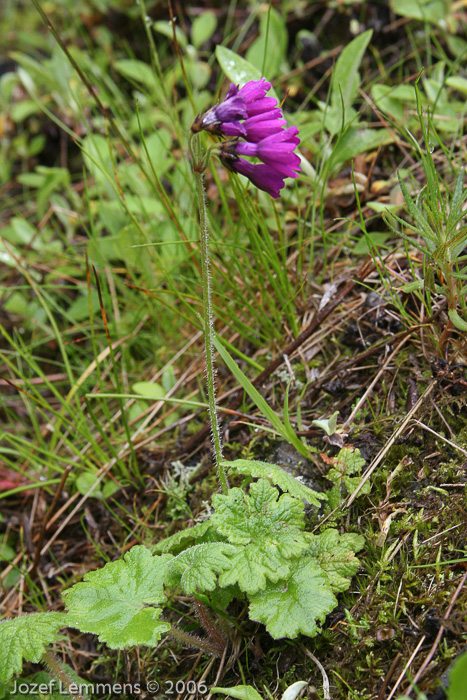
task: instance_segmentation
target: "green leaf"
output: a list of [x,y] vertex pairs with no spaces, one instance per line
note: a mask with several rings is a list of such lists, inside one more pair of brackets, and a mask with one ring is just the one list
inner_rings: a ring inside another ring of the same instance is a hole
[[323,419],[313,420],[312,424],[321,429],[325,431],[328,436],[332,435],[336,432],[337,426],[337,418],[339,414],[339,411],[335,411],[328,419]]
[[465,692],[467,673],[467,652],[464,652],[461,656],[456,659],[449,674],[449,684],[447,690],[447,700],[465,700],[466,696],[466,690]]
[[263,14],[260,20],[259,27],[259,36],[251,45],[246,54],[246,60],[261,71],[264,65],[264,75],[271,79],[275,78],[279,73],[281,64],[285,59],[286,55],[288,38],[284,20],[275,8],[269,7]]
[[[167,37],[170,41],[174,41],[173,26],[171,21],[158,20],[153,23],[153,29],[159,33]],[[188,42],[185,34],[179,26],[175,26],[175,32],[177,41],[180,47],[185,50],[187,48]]]
[[409,212],[419,226],[420,228],[420,234],[427,245],[431,242],[436,246],[439,242],[435,231],[430,226],[420,210],[413,201],[409,194],[406,186],[400,175],[399,171],[398,173],[399,183]]
[[223,466],[254,477],[267,479],[284,491],[286,491],[296,498],[305,500],[308,503],[319,506],[319,499],[326,499],[326,494],[316,492],[303,484],[296,478],[277,465],[258,461],[239,459],[232,462],[223,462]]
[[[342,448],[339,453],[335,458],[331,458],[331,462],[333,466],[327,474],[327,478],[336,484],[340,484],[343,481],[350,495],[358,487],[361,481],[361,476],[351,477],[352,474],[360,474],[362,468],[365,464],[365,460],[360,457],[360,450],[352,448]],[[368,494],[371,489],[371,485],[369,481],[366,481],[361,490],[361,494]]]
[[4,620],[0,622],[0,683],[6,683],[13,674],[21,672],[23,659],[35,663],[39,662],[45,651],[45,647],[57,640],[57,630],[68,623],[66,613],[49,612],[23,616],[13,619]]
[[285,494],[279,497],[279,491],[270,485],[267,480],[263,479],[251,484],[249,497],[239,488],[230,489],[228,495],[215,494],[212,501],[216,511],[211,518],[212,524],[234,544],[248,544],[252,542],[277,548],[281,555],[287,557],[298,556],[304,548],[305,537],[302,532],[304,525],[304,507],[302,502]]
[[133,392],[141,395],[147,398],[158,400],[166,397],[167,392],[165,390],[162,385],[156,382],[136,382],[132,387]]
[[355,553],[364,547],[364,537],[353,533],[340,534],[336,529],[328,529],[318,535],[310,534],[311,544],[307,553],[313,556],[327,575],[332,588],[333,592],[344,592],[350,587],[350,580],[356,573],[359,567],[359,560],[355,557]]
[[177,554],[182,551],[195,542],[198,542],[211,531],[215,532],[210,521],[206,520],[205,522],[199,523],[192,527],[181,530],[155,544],[150,550],[154,553],[165,553],[169,552],[173,554]]
[[268,584],[266,589],[250,596],[250,618],[265,624],[268,632],[276,639],[285,637],[294,638],[301,633],[313,637],[318,631],[316,621],[324,622],[326,615],[336,607],[337,601],[333,593],[327,576],[315,560],[308,558],[300,558],[291,562],[289,576],[275,584]]
[[397,287],[398,291],[402,291],[406,293],[411,293],[411,292],[424,289],[425,283],[423,279],[421,280],[416,280],[412,282],[405,284],[400,287]]
[[352,105],[361,82],[358,70],[364,54],[372,36],[372,29],[364,32],[352,40],[344,49],[337,60],[332,76],[331,91],[331,106],[335,108],[344,109],[345,121],[348,124],[348,117],[347,112]]
[[229,544],[220,542],[215,542],[193,546],[183,552],[169,563],[169,575],[173,573],[181,574],[180,583],[186,594],[190,594],[205,590],[212,591],[216,588],[217,575],[231,567],[231,560],[225,555],[235,553],[239,548]]
[[156,77],[151,66],[141,61],[134,59],[122,59],[116,61],[114,65],[117,70],[123,77],[135,82],[141,83],[150,90],[154,89],[157,85]]
[[212,687],[210,693],[220,693],[225,695],[229,695],[234,698],[238,698],[240,700],[263,700],[259,694],[252,686],[246,685],[239,685],[232,688]]
[[[257,80],[261,79],[262,75],[259,69],[254,66],[231,50],[221,45],[216,45],[216,57],[222,70],[232,82],[241,86],[251,80]],[[270,94],[278,99],[275,89],[271,87]]]
[[222,358],[232,373],[253,402],[262,413],[269,421],[280,435],[287,441],[294,446],[301,455],[307,457],[309,456],[309,451],[293,430],[287,428],[246,376],[243,373],[218,338],[215,338],[214,344]]
[[290,570],[288,561],[273,548],[254,543],[238,548],[236,553],[230,559],[230,568],[219,576],[219,586],[224,587],[238,585],[241,591],[251,594],[256,593],[265,588],[268,579],[274,583],[288,575]]
[[394,142],[395,136],[385,129],[372,129],[348,128],[338,141],[332,152],[332,163],[334,168],[337,165],[353,158],[360,153],[367,153],[379,147]]
[[198,49],[202,46],[202,44],[212,36],[217,26],[217,18],[213,11],[203,11],[199,16],[194,19],[191,29],[191,37],[193,45]]
[[448,315],[451,321],[458,330],[465,332],[467,331],[467,323],[459,314],[456,309],[448,309]]
[[248,592],[260,590],[266,583],[266,579],[277,581],[289,572],[288,559],[299,555],[307,546],[307,539],[304,531],[304,507],[302,502],[285,494],[278,498],[279,492],[264,479],[251,484],[249,497],[239,488],[231,488],[227,496],[216,494],[212,498],[216,511],[210,519],[218,531],[227,537],[232,544],[247,545],[231,557],[231,568],[220,576],[219,581],[221,587],[238,583],[241,589]]
[[423,21],[427,21],[436,24],[447,17],[449,4],[446,0],[391,0],[391,6],[394,12],[406,17]]
[[[88,472],[84,472],[78,476],[75,481],[75,486],[78,491],[84,496],[89,490],[97,481],[97,477],[95,474]],[[91,492],[90,497],[101,499],[102,497],[102,492],[100,488],[97,487]]]
[[102,569],[88,573],[84,578],[84,582],[77,584],[64,593],[66,605],[69,612],[68,624],[78,628],[82,631],[98,634],[100,641],[107,643],[109,647],[122,649],[128,646],[138,645],[151,646],[156,645],[162,634],[170,629],[170,624],[158,620],[163,609],[156,606],[166,601],[163,585],[171,555],[153,556],[145,546],[135,546],[125,555],[124,559],[109,563]]

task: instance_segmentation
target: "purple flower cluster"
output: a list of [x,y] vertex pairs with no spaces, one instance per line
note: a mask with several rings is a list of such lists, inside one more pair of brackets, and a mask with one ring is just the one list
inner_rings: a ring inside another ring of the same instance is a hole
[[[232,137],[220,145],[220,157],[225,166],[232,171],[246,176],[255,186],[267,192],[274,198],[278,198],[286,177],[298,177],[300,159],[293,151],[300,142],[297,127],[282,128],[287,124],[275,98],[265,96],[272,85],[263,78],[257,81],[250,81],[240,88],[232,83],[224,101],[197,117],[192,127],[193,132],[204,130],[221,137]],[[257,158],[263,162],[255,165],[241,156]]]

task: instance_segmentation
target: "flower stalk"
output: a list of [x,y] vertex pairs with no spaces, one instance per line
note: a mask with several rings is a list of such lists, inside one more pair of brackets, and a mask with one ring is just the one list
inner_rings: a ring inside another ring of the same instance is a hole
[[189,145],[196,185],[199,210],[199,225],[202,272],[203,312],[203,324],[206,364],[209,413],[214,456],[218,478],[223,493],[228,494],[228,484],[224,468],[222,464],[222,444],[216,403],[214,349],[214,332],[212,318],[212,305],[210,275],[209,242],[209,231],[207,221],[206,200],[204,184],[204,170],[206,166],[206,159],[202,153],[199,134],[190,133]]

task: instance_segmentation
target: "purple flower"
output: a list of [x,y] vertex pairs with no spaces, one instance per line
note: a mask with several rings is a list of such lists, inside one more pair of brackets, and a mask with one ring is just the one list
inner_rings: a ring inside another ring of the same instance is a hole
[[[204,130],[221,137],[234,137],[222,143],[220,147],[220,157],[225,166],[232,171],[246,176],[254,185],[270,194],[274,198],[279,197],[280,191],[284,186],[286,177],[298,177],[300,159],[293,151],[300,142],[297,127],[282,128],[287,124],[275,98],[265,96],[272,85],[263,78],[257,81],[250,81],[240,88],[236,84],[231,84],[225,99],[202,115],[198,115],[192,127],[193,132]],[[259,164],[253,164],[239,156],[255,157],[263,162]]]
[[238,143],[235,149],[235,153],[246,156],[257,157],[267,165],[273,168],[286,177],[298,177],[296,170],[300,171],[300,158],[293,152],[300,141],[296,136],[299,133],[297,127],[291,127],[268,136],[257,143]]
[[274,98],[264,96],[272,85],[263,78],[258,81],[250,81],[241,88],[232,83],[224,100],[219,104],[209,110],[202,116],[198,115],[192,127],[192,131],[208,130],[212,133],[222,135],[222,126],[227,123],[239,123],[239,119],[246,119],[265,112],[276,106],[277,102]]
[[[276,199],[279,195],[280,191],[284,186],[286,177],[296,178],[300,169],[300,159],[293,151],[300,142],[297,127],[290,127],[286,129],[281,129],[257,142],[243,142],[237,138],[226,141],[221,145],[221,160],[230,170],[244,175],[259,188],[267,192]],[[255,165],[238,156],[257,157],[264,163]]]
[[253,164],[243,158],[234,158],[226,156],[221,156],[221,159],[225,166],[232,171],[245,176],[258,188],[266,192],[276,199],[280,196],[280,190],[285,186],[284,177],[276,170],[265,164]]
[[249,141],[257,142],[269,135],[279,132],[287,122],[282,117],[282,113],[278,108],[246,119],[243,123],[238,122],[225,123],[220,126],[222,133],[228,136],[240,136]]

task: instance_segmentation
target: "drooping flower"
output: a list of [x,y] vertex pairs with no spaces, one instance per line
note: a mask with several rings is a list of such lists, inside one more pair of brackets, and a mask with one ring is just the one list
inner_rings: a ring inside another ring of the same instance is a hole
[[269,194],[276,199],[280,196],[280,191],[284,186],[284,176],[276,170],[265,164],[253,164],[243,158],[236,157],[229,154],[221,155],[221,160],[226,167],[233,172],[246,176],[255,186]]
[[235,152],[241,155],[253,157],[257,157],[265,163],[287,177],[298,177],[296,170],[300,171],[300,158],[293,152],[300,141],[297,137],[298,131],[297,127],[290,127],[266,137],[256,143],[240,142],[236,145]]
[[[225,99],[202,115],[198,115],[192,127],[194,133],[204,130],[221,137],[232,137],[220,145],[220,157],[225,166],[232,171],[246,176],[254,185],[270,194],[274,198],[279,197],[285,178],[298,176],[300,159],[293,151],[300,142],[297,136],[299,130],[295,127],[284,128],[287,123],[283,116],[275,98],[265,96],[272,85],[263,78],[257,81],[250,81],[241,87],[231,84]],[[264,162],[258,164],[253,164],[241,156],[257,158]]]
[[282,118],[282,114],[280,110],[276,109],[251,117],[242,122],[236,121],[222,124],[220,127],[223,135],[232,136],[240,136],[251,142],[257,142],[265,137],[278,132],[287,124],[286,120]]
[[263,78],[258,81],[250,81],[241,88],[232,83],[224,100],[209,110],[203,115],[198,115],[192,127],[192,131],[197,132],[203,130],[207,130],[214,134],[223,135],[222,125],[230,123],[238,123],[242,119],[247,119],[270,110],[277,105],[277,101],[271,97],[265,97],[267,91],[271,88],[271,84]]

